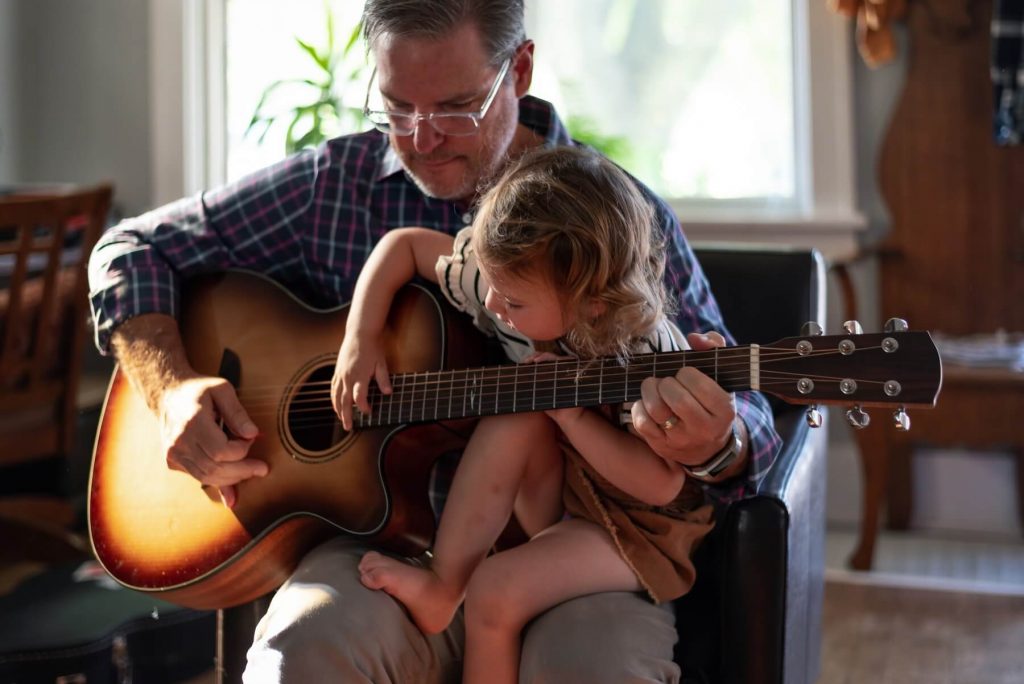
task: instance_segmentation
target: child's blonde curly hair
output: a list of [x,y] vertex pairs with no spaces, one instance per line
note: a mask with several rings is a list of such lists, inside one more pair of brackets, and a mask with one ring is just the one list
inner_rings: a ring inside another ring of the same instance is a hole
[[541,277],[559,293],[564,313],[574,321],[566,340],[581,358],[611,355],[628,358],[638,338],[651,334],[660,319],[672,311],[663,280],[665,265],[664,237],[657,227],[654,208],[629,176],[606,158],[584,149],[564,146],[528,152],[517,162],[483,195],[473,227],[472,242],[479,262],[488,272],[516,277]]

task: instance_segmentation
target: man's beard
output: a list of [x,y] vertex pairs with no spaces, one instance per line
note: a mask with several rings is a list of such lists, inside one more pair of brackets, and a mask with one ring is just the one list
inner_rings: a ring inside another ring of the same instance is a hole
[[[484,140],[475,158],[475,165],[471,162],[467,166],[462,176],[452,187],[445,189],[433,187],[411,170],[409,164],[402,160],[407,175],[426,196],[437,199],[453,201],[458,200],[471,200],[488,188],[505,168],[509,160],[509,153],[516,130],[515,126],[510,127],[503,121],[492,121],[494,131],[509,131],[497,139]],[[503,118],[507,118],[511,112],[507,112]],[[423,157],[429,159],[429,154]]]

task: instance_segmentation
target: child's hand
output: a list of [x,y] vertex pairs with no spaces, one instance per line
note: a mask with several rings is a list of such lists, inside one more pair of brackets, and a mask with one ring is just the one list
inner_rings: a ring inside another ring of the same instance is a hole
[[[573,408],[553,409],[544,412],[561,427],[575,421],[582,415],[584,409],[580,407],[571,407]],[[574,358],[566,356],[559,356],[550,352],[536,352],[523,359],[522,363],[533,363]]]
[[352,408],[353,402],[365,415],[371,412],[368,397],[371,378],[375,379],[382,393],[389,395],[392,391],[388,371],[380,339],[356,334],[346,334],[339,351],[334,374],[331,385],[331,396],[333,408],[340,418],[345,429],[352,430]]

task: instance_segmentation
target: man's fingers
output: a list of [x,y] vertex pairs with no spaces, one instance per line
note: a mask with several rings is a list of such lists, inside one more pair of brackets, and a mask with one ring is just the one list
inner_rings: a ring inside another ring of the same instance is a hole
[[693,350],[705,350],[725,346],[725,339],[721,334],[716,331],[710,331],[706,333],[691,333],[687,334],[687,340]]
[[245,439],[254,439],[258,434],[258,428],[239,401],[236,392],[230,384],[225,383],[219,386],[212,388],[211,392],[217,412],[231,433]]

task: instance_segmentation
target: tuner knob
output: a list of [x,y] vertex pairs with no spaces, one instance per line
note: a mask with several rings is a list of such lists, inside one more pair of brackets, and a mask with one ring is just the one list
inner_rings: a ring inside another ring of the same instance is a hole
[[856,405],[849,409],[846,413],[846,417],[851,426],[859,430],[867,427],[870,423],[870,417],[866,412],[862,410],[860,406]]
[[898,431],[904,432],[909,430],[911,423],[909,415],[905,412],[905,407],[901,406],[892,414],[894,426]]
[[823,336],[823,330],[818,322],[812,320],[804,323],[801,328],[801,336],[807,337],[814,336]]
[[806,420],[808,425],[812,428],[821,428],[823,421],[822,416],[816,405],[811,405],[806,412]]
[[910,329],[906,320],[899,318],[889,318],[884,325],[884,331],[888,333],[894,333],[905,332]]
[[863,334],[863,329],[861,325],[858,321],[854,320],[850,320],[844,322],[842,326],[845,331],[849,334],[854,335],[859,335]]

